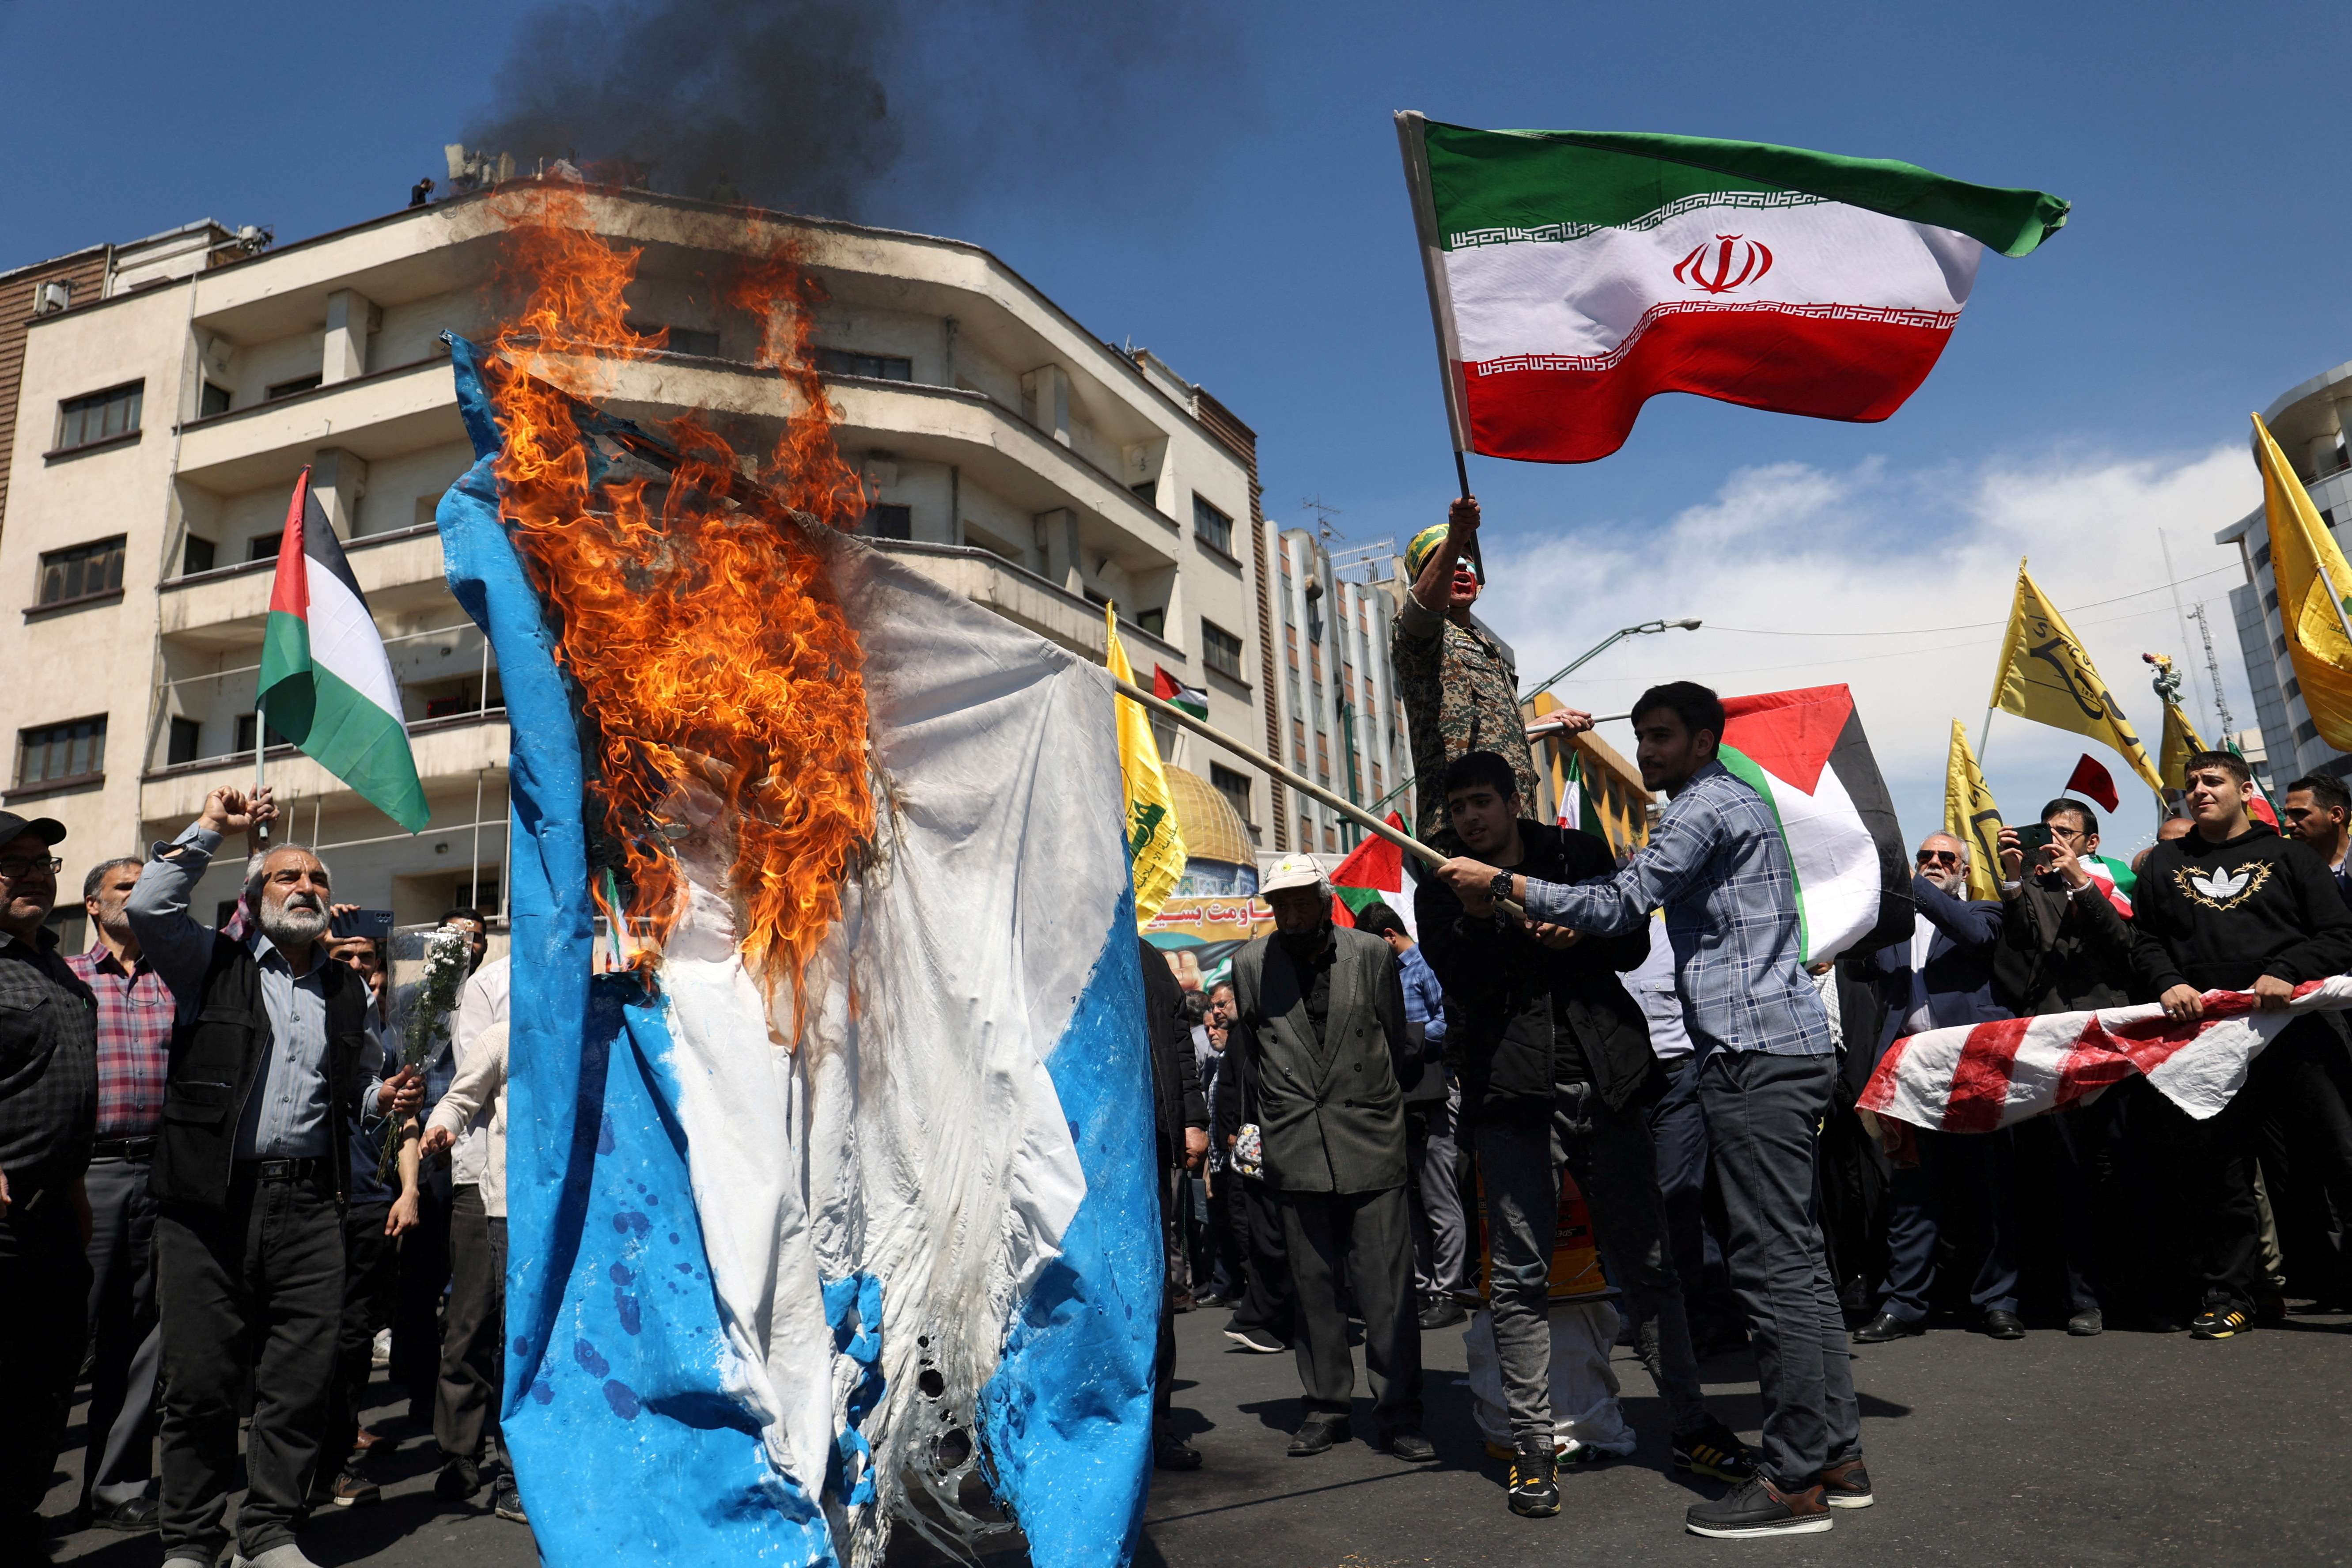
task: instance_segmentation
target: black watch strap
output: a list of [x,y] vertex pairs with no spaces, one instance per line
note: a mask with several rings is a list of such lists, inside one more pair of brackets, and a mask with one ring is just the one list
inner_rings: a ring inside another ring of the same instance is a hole
[[1513,889],[1512,885],[1515,873],[1506,870],[1496,872],[1490,885],[1490,896],[1496,900],[1512,900]]

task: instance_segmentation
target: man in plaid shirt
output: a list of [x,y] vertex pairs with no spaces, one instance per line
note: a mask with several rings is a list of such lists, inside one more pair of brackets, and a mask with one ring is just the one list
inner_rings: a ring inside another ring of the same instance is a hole
[[1687,1024],[1698,1058],[1698,1094],[1727,1212],[1731,1281],[1751,1315],[1763,1401],[1763,1471],[1727,1498],[1690,1508],[1685,1527],[1700,1535],[1729,1539],[1829,1530],[1832,1509],[1867,1507],[1874,1500],[1862,1458],[1847,1335],[1812,1205],[1815,1131],[1829,1109],[1836,1068],[1833,1036],[1817,991],[1804,972],[1793,872],[1775,816],[1758,794],[1715,759],[1725,715],[1714,691],[1679,681],[1645,691],[1632,712],[1643,784],[1673,797],[1648,840],[1613,876],[1569,885],[1538,882],[1462,858],[1436,868],[1472,915],[1486,913],[1498,898],[1519,902],[1529,918],[1598,937],[1635,930],[1663,904]]
[[122,909],[144,863],[134,858],[107,861],[88,872],[82,899],[100,942],[65,962],[97,996],[97,1130],[86,1185],[91,1213],[89,1322],[96,1347],[81,1508],[86,1523],[132,1533],[156,1529],[159,1509],[154,1480],[155,1390],[161,1344],[151,1258],[155,1207],[147,1182],[161,1111],[175,1007],[169,988],[143,954]]

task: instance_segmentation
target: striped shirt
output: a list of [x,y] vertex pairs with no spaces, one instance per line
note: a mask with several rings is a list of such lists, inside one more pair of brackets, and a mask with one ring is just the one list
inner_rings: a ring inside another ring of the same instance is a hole
[[1666,807],[1649,839],[1613,876],[1570,885],[1527,881],[1527,912],[1536,919],[1600,936],[1636,931],[1653,909],[1663,906],[1687,1026],[1700,1057],[1716,1048],[1800,1056],[1832,1054],[1835,1041],[1819,992],[1801,966],[1801,938],[1791,862],[1773,816],[1758,793],[1715,761],[1696,772]]
[[143,955],[127,972],[112,952],[103,945],[64,960],[97,997],[97,1138],[118,1139],[153,1136],[160,1123],[175,1008],[170,987]]

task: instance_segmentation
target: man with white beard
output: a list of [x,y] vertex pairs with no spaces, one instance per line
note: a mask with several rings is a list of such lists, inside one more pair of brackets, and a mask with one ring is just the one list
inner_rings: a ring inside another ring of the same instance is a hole
[[[1887,1271],[1879,1314],[1853,1333],[1857,1343],[1877,1343],[1923,1332],[1935,1271],[1938,1223],[1937,1191],[1948,1185],[1941,1173],[1950,1170],[1974,1198],[1979,1242],[1984,1251],[1969,1293],[1987,1333],[1995,1340],[2019,1340],[2025,1331],[2018,1317],[2017,1214],[2013,1147],[2009,1131],[1982,1133],[1916,1132],[1916,1148],[1892,1149]],[[1911,940],[1880,949],[1870,960],[1888,1005],[1879,1044],[1881,1054],[1895,1039],[1931,1029],[2011,1017],[1992,996],[1992,964],[2003,921],[2000,900],[1969,900],[1969,849],[1959,839],[1939,832],[1922,839],[1915,858],[1916,931]]]
[[153,1237],[163,1321],[162,1529],[164,1563],[213,1563],[229,1541],[224,1512],[236,1479],[240,1391],[251,1377],[252,1415],[247,1447],[247,1489],[236,1520],[236,1563],[258,1568],[309,1568],[294,1537],[320,1447],[344,1289],[342,1206],[349,1197],[349,1139],[362,1119],[414,1110],[423,1097],[414,1068],[383,1079],[382,1047],[368,1025],[370,989],[356,972],[326,957],[331,891],[327,867],[307,848],[285,844],[255,858],[242,891],[247,932],[232,938],[198,924],[188,913],[190,897],[225,837],[276,817],[268,791],[213,790],[198,820],[170,845],[158,845],[125,906],[133,933],[173,994],[176,1021],[150,1187],[160,1206]]

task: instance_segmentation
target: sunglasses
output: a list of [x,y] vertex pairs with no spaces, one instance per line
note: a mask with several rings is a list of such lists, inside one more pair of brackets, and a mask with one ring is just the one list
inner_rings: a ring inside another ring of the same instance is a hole
[[1920,865],[1959,866],[1960,857],[1957,852],[1949,851],[1922,850],[1916,855],[1916,863]]

